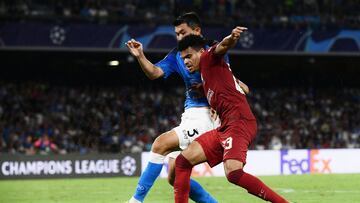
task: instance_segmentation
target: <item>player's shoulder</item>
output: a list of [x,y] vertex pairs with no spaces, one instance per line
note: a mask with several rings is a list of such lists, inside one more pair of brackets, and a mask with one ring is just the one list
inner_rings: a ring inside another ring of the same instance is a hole
[[176,56],[179,52],[178,48],[177,47],[173,47],[175,48],[172,48],[168,54],[169,55],[175,55]]
[[162,62],[175,62],[177,59],[176,54],[177,56],[177,48],[174,48],[169,52],[168,53],[161,61]]
[[172,57],[176,57],[176,56],[178,53],[178,48],[176,47],[172,49],[171,49],[166,56],[166,58]]
[[206,41],[206,45],[209,47],[211,47],[219,43],[218,42],[218,41],[210,39],[207,39]]
[[216,44],[212,46],[209,46],[202,55],[205,57],[210,57],[210,58],[214,57],[214,51],[216,48]]
[[217,45],[218,43],[219,42],[215,40],[207,39],[206,42],[207,49],[206,50],[209,54],[209,52],[211,53]]

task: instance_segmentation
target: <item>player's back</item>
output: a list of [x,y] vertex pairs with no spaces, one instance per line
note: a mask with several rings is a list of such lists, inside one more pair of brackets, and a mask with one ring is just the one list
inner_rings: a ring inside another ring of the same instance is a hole
[[208,101],[212,108],[216,110],[219,115],[222,125],[230,124],[239,120],[240,119],[255,120],[255,118],[251,111],[244,92],[240,87],[232,73],[228,63],[226,63],[223,56],[214,54],[213,52],[216,46],[213,46],[202,54],[200,61],[200,68],[201,74],[203,81],[204,90],[207,97]]

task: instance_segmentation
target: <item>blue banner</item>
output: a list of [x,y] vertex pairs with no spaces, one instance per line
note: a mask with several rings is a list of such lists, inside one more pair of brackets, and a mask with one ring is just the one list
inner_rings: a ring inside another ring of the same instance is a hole
[[[21,46],[28,47],[67,47],[90,48],[125,48],[124,43],[129,39],[134,38],[142,42],[145,48],[162,49],[169,49],[176,46],[176,40],[173,26],[168,25],[158,26],[132,25],[108,25],[86,24],[65,24],[65,25],[45,23],[11,23],[9,22],[0,24],[0,47],[7,47]],[[243,34],[235,50],[252,51],[274,51],[297,52],[317,52],[321,53],[332,52],[360,52],[360,30],[339,29],[327,30],[315,30],[280,28],[249,28],[249,31]],[[204,27],[203,32],[204,36],[210,39],[220,40],[225,36],[231,32],[231,28],[215,27]]]

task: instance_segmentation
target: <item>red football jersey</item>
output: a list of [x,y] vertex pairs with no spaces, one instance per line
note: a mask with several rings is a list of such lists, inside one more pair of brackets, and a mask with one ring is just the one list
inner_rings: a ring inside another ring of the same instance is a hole
[[225,126],[230,125],[235,122],[241,119],[256,120],[251,110],[247,101],[246,96],[244,92],[236,81],[235,77],[233,75],[229,66],[225,61],[223,55],[217,55],[213,53],[217,45],[215,45],[205,51],[201,56],[199,65],[205,94],[211,107],[216,110],[218,114],[221,121],[221,126]]

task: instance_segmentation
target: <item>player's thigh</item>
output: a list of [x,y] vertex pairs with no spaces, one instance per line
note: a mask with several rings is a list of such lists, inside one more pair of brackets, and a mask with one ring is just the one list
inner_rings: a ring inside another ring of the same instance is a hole
[[246,163],[248,148],[254,137],[254,127],[249,128],[248,122],[240,122],[235,126],[230,126],[226,132],[221,133],[220,138],[220,142],[223,144],[224,152],[223,156],[225,172],[228,173],[234,170],[242,169]]
[[156,138],[152,146],[152,152],[163,155],[165,156],[171,152],[175,151],[179,149],[179,140],[177,135],[175,131],[173,130],[171,130],[167,132],[162,134]]
[[[244,165],[246,162],[247,154],[249,143],[249,139],[245,138],[241,136],[234,135],[230,135],[225,138],[223,136],[220,140],[223,146],[224,151],[223,154],[223,161],[226,162],[226,160],[236,160],[242,162]],[[229,162],[232,163],[234,162]]]
[[205,162],[207,160],[206,155],[201,145],[197,141],[193,141],[182,153],[182,155],[189,161],[191,165],[197,165],[197,164]]
[[190,143],[198,137],[207,132],[216,128],[218,125],[211,119],[210,114],[210,109],[206,108],[201,108],[197,109],[192,107],[191,111],[187,111],[183,114],[180,125],[175,128],[174,129],[178,137],[179,141],[179,146],[181,149],[185,149]]
[[196,142],[200,144],[206,158],[206,160],[210,167],[213,167],[217,165],[223,161],[223,150],[222,145],[219,141],[219,132],[215,129],[210,131],[209,131],[197,138],[194,142],[195,143]]

